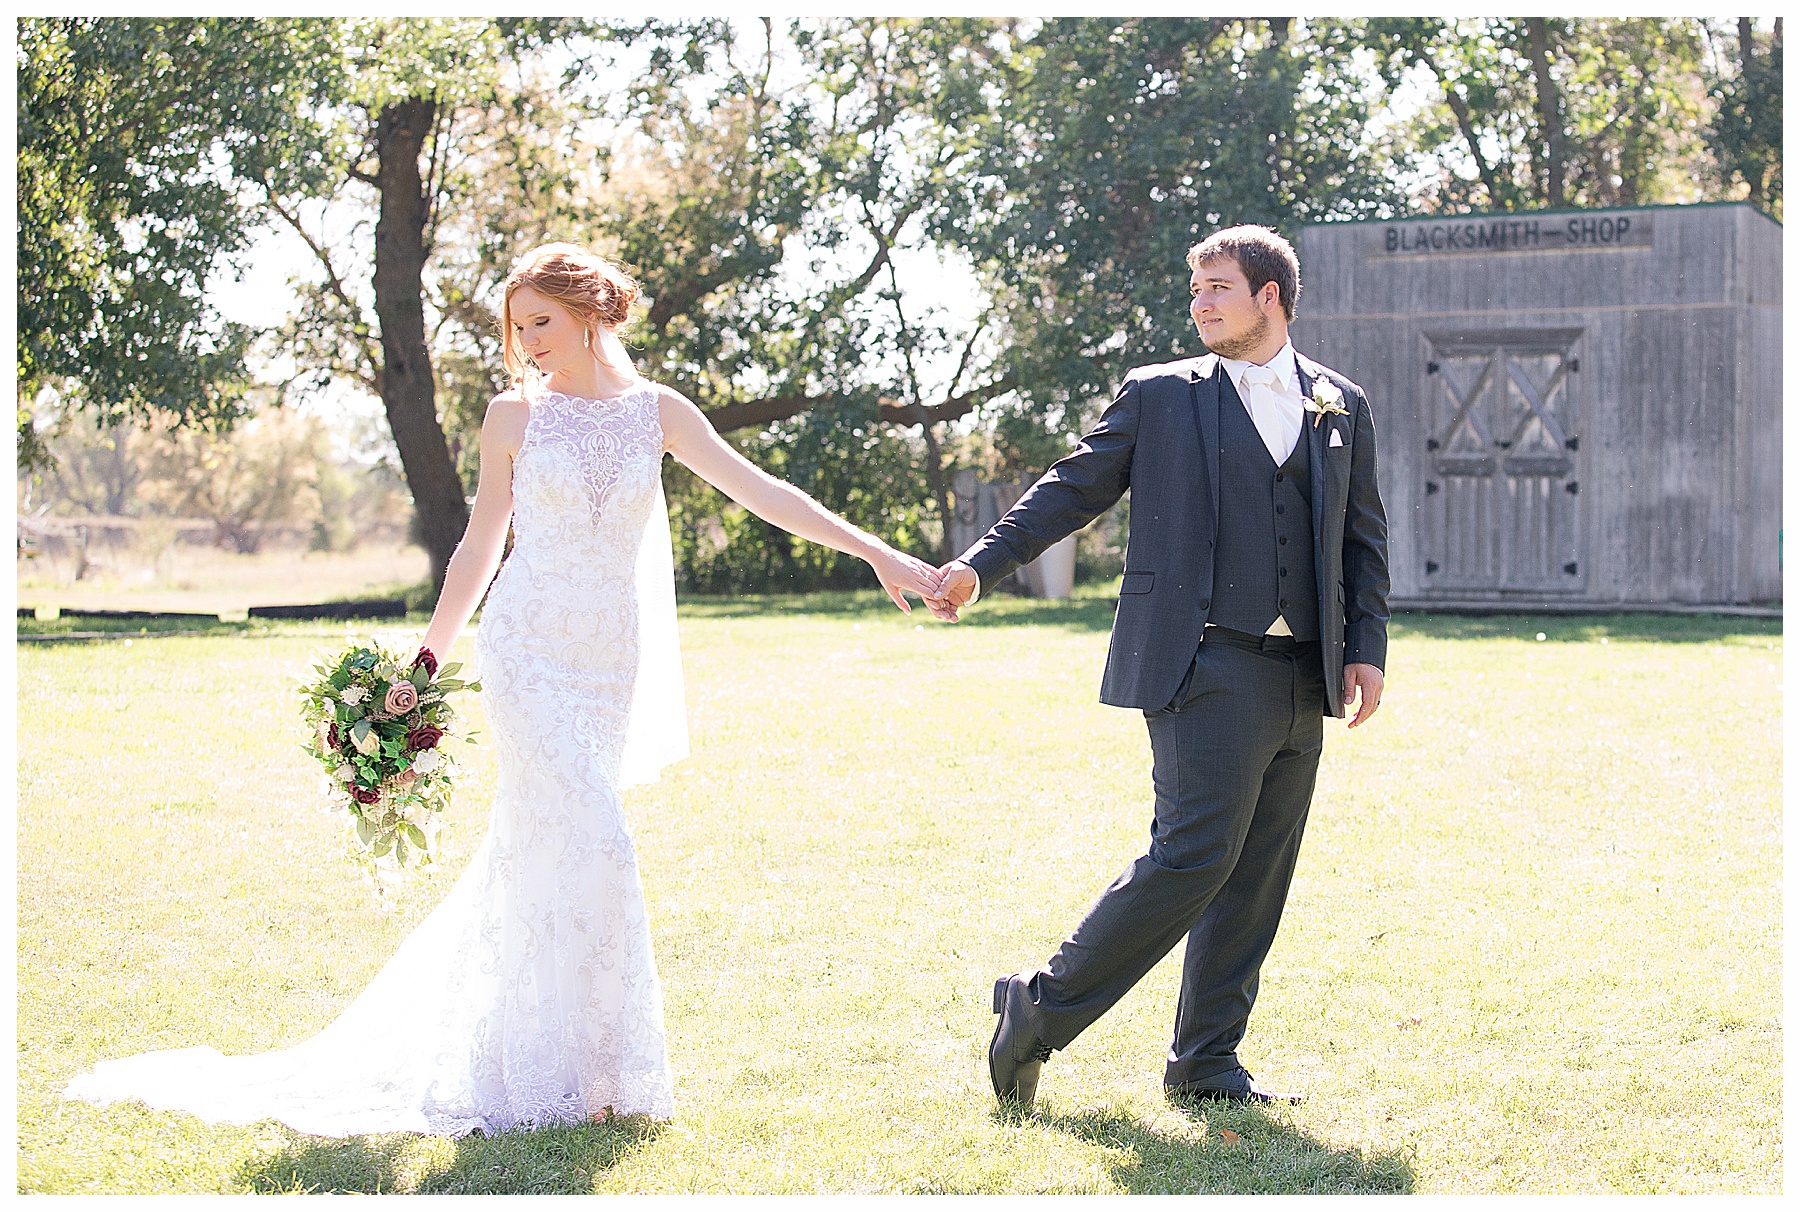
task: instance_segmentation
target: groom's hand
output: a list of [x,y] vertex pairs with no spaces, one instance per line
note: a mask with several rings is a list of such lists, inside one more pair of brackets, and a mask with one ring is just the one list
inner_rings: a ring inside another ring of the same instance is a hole
[[1384,676],[1381,670],[1374,665],[1363,663],[1349,663],[1344,666],[1344,704],[1348,709],[1355,700],[1360,689],[1360,702],[1348,726],[1354,728],[1372,716],[1379,707],[1384,685]]
[[958,612],[974,595],[979,585],[978,576],[970,566],[960,560],[954,560],[939,569],[940,587],[938,596],[927,596],[924,600],[935,617],[947,621],[958,621]]

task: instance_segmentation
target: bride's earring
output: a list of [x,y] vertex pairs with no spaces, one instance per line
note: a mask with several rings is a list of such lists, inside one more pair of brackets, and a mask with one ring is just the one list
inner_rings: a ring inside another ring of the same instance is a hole
[[592,330],[584,330],[584,348],[591,348],[592,334]]

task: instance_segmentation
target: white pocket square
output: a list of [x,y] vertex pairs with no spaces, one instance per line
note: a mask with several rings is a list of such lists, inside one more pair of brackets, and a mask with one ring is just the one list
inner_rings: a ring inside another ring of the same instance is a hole
[[1330,433],[1328,443],[1328,447],[1342,447],[1344,443],[1340,432],[1334,428]]

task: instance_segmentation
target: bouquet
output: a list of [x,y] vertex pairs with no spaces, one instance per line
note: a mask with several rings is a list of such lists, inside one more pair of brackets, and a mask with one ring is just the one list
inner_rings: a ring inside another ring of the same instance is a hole
[[333,662],[315,665],[319,679],[302,687],[309,740],[303,747],[319,760],[345,798],[341,802],[351,815],[360,856],[379,868],[429,864],[434,861],[439,812],[448,804],[455,764],[441,746],[454,729],[454,716],[446,695],[460,689],[480,690],[479,683],[454,679],[458,663],[438,669],[435,655],[423,647],[410,663],[374,641],[349,648]]

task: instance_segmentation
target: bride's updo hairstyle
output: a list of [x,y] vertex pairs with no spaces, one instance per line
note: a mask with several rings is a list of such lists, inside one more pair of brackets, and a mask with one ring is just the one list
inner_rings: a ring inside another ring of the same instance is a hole
[[626,375],[635,374],[635,369],[616,331],[626,320],[639,292],[638,284],[620,265],[574,244],[560,242],[540,246],[526,253],[506,279],[502,312],[503,361],[515,383],[522,383],[537,373],[531,360],[525,355],[511,316],[510,303],[516,290],[525,285],[566,308],[592,334],[590,347],[597,360]]

